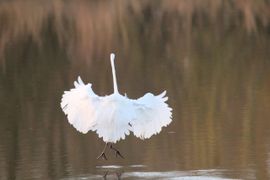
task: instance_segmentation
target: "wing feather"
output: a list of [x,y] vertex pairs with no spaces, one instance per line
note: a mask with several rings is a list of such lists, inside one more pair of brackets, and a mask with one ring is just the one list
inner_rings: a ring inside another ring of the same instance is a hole
[[163,127],[168,125],[171,122],[172,110],[166,103],[168,99],[166,96],[166,91],[156,96],[150,93],[145,94],[144,96],[136,100],[132,100],[119,94],[114,94],[102,97],[97,96],[93,91],[90,84],[84,84],[84,83],[79,76],[78,80],[73,83],[75,87],[69,91],[65,91],[62,97],[61,106],[68,119],[69,123],[81,133],[86,133],[90,130],[94,131],[106,142],[115,142],[121,139],[124,139],[126,135],[129,135],[129,131],[133,131],[134,135],[142,139],[149,138],[153,135],[159,133]]
[[91,87],[91,84],[84,84],[80,77],[78,77],[78,81],[75,81],[74,84],[75,88],[74,88],[69,91],[65,91],[62,97],[61,106],[62,109],[67,116],[69,123],[75,127],[78,131],[82,133],[86,133],[90,130],[93,130],[95,126],[97,120],[95,115],[99,102],[100,101],[98,96],[94,93]]
[[149,93],[145,94],[144,96],[138,99],[133,102],[136,115],[135,120],[134,118],[132,122],[129,123],[131,124],[134,135],[142,139],[150,138],[152,135],[157,134],[161,131],[162,127],[164,127],[168,125],[172,120],[172,110],[168,105],[166,102],[169,98],[164,95],[166,95],[166,91],[165,91],[159,95],[155,96],[153,94]]

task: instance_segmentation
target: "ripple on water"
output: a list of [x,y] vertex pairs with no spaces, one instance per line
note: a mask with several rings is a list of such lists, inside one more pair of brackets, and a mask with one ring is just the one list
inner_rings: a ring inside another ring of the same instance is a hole
[[157,172],[137,171],[132,171],[132,169],[129,169],[129,171],[124,172],[124,168],[131,167],[137,168],[140,167],[147,167],[144,165],[132,165],[124,167],[123,166],[113,165],[107,165],[105,166],[97,166],[98,169],[103,169],[106,173],[102,174],[98,175],[88,174],[80,175],[75,177],[65,178],[66,180],[73,179],[101,179],[106,174],[106,178],[109,179],[117,179],[117,177],[123,178],[126,179],[157,179],[161,180],[165,179],[174,180],[231,180],[234,178],[229,178],[225,176],[231,173],[227,170],[214,169],[204,170],[182,171],[169,171],[161,172],[155,171]]

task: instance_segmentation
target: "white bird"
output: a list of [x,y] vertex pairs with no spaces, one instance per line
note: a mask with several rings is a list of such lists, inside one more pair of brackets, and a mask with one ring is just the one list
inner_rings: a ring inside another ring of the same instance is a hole
[[172,110],[166,102],[169,98],[165,96],[166,91],[156,96],[151,93],[147,93],[142,97],[134,100],[122,95],[118,92],[117,82],[114,63],[115,54],[111,53],[110,57],[112,70],[114,91],[113,94],[106,96],[98,96],[93,91],[90,83],[86,84],[85,85],[79,76],[77,81],[74,82],[74,88],[69,91],[65,91],[62,97],[61,106],[62,109],[67,116],[69,123],[78,131],[85,134],[90,130],[95,131],[98,135],[106,144],[104,149],[98,158],[102,157],[107,160],[105,153],[107,145],[118,155],[123,158],[119,151],[111,145],[122,139],[132,131],[135,136],[144,139],[150,138],[151,136],[160,132],[162,128],[168,125],[172,120]]

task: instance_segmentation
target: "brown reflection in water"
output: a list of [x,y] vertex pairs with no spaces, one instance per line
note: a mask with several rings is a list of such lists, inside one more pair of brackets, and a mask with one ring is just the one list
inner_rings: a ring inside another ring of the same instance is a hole
[[[0,10],[0,34],[1,64],[2,70],[0,76],[0,123],[0,174],[3,179],[25,178],[30,177],[44,179],[65,177],[83,174],[99,173],[95,166],[106,164],[117,164],[125,166],[135,164],[147,165],[146,171],[164,171],[204,169],[223,169],[231,171],[225,177],[268,179],[269,147],[270,88],[269,84],[270,70],[269,32],[267,33],[268,16],[265,12],[265,26],[254,26],[253,22],[260,5],[248,6],[244,11],[251,20],[244,21],[252,29],[256,30],[258,34],[247,34],[234,18],[230,17],[230,26],[226,23],[227,19],[218,23],[214,20],[216,26],[206,23],[216,12],[215,7],[222,7],[227,5],[214,4],[208,17],[202,16],[203,4],[182,3],[171,4],[165,1],[160,4],[149,1],[142,3],[119,1],[115,3],[107,1],[69,1],[65,3],[61,1],[47,3],[15,1],[11,3],[0,3]],[[84,80],[92,82],[96,94],[104,95],[112,92],[112,81],[108,56],[111,51],[116,51],[117,55],[116,65],[120,91],[132,98],[140,97],[147,91],[158,93],[164,89],[168,89],[169,103],[174,109],[173,123],[160,134],[146,141],[139,140],[131,136],[117,145],[126,156],[125,160],[112,159],[107,162],[97,161],[96,157],[103,148],[103,144],[94,133],[83,135],[78,133],[67,122],[60,108],[59,103],[63,91],[69,89],[77,75],[81,75]],[[200,7],[198,11],[195,7]]]

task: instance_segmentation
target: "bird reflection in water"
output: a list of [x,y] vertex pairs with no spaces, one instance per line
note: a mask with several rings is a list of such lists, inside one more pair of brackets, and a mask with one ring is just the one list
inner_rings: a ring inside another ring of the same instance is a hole
[[103,177],[104,180],[107,180],[108,175],[111,174],[117,178],[117,180],[120,180],[123,173],[123,172],[120,171],[119,173],[118,171],[110,173],[110,171],[106,171]]

